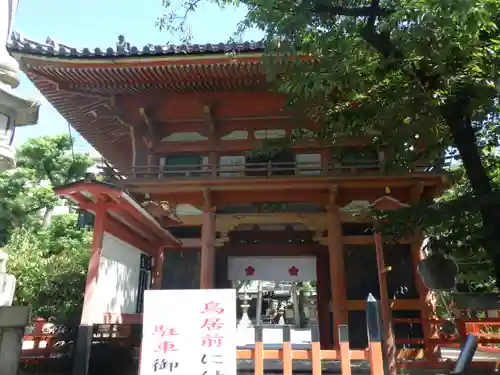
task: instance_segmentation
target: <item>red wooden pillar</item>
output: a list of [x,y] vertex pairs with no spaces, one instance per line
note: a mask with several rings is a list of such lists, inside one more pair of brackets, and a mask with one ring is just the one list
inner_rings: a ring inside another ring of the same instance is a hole
[[378,272],[380,293],[380,299],[382,316],[383,328],[385,333],[384,336],[386,341],[385,350],[385,356],[387,359],[388,369],[390,375],[396,375],[397,371],[396,364],[396,350],[395,339],[392,322],[392,312],[390,304],[387,285],[387,270],[385,265],[383,248],[382,235],[377,231],[374,236]]
[[162,246],[160,247],[159,247],[154,257],[153,277],[152,288],[155,289],[162,289],[163,270],[164,260],[164,247]]
[[210,289],[215,287],[215,248],[216,230],[215,215],[214,210],[210,209],[205,211],[203,214],[201,237],[200,264],[200,289]]
[[94,320],[93,317],[94,313],[93,310],[94,306],[93,296],[96,288],[99,275],[99,264],[102,251],[104,231],[107,213],[106,212],[105,203],[100,204],[96,204],[97,209],[95,215],[92,241],[90,251],[90,256],[85,289],[83,307],[81,320],[81,324],[92,324]]
[[348,324],[347,298],[346,295],[345,270],[341,223],[339,207],[335,205],[329,205],[327,209],[328,241],[328,247],[330,271],[330,280],[332,300],[331,304],[333,315],[333,322],[332,333],[334,340],[334,344],[335,348],[339,348],[339,326]]
[[323,174],[327,174],[331,169],[332,165],[332,157],[331,150],[330,148],[326,148],[322,150],[321,151],[321,164],[322,172]]
[[[87,375],[93,332],[93,324],[95,320],[95,307],[99,308],[98,301],[95,301],[94,293],[97,285],[99,274],[99,264],[102,251],[104,231],[107,214],[105,204],[97,202],[96,205],[92,242],[90,250],[90,257],[87,275],[81,321],[79,328],[74,352],[73,369],[73,375]],[[103,319],[100,315],[99,319]]]
[[316,282],[317,296],[317,310],[321,348],[329,348],[332,341],[331,335],[332,331],[330,324],[330,311],[329,307],[330,293],[330,286],[328,254],[325,250],[318,253],[316,260],[316,268],[317,278]]

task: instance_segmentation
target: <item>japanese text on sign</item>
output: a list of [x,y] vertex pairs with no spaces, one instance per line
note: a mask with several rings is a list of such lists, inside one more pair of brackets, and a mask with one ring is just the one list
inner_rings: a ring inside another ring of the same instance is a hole
[[143,334],[143,340],[141,348],[140,371],[141,375],[165,374],[169,373],[181,375],[187,374],[202,375],[236,375],[236,295],[234,289],[218,289],[214,290],[150,290],[145,292],[144,301]]
[[224,326],[224,322],[222,318],[224,312],[224,308],[220,306],[220,303],[212,301],[204,303],[204,308],[202,312],[202,324],[200,328],[203,330],[201,340],[201,346],[210,348],[222,346],[224,337],[220,334],[220,332]]

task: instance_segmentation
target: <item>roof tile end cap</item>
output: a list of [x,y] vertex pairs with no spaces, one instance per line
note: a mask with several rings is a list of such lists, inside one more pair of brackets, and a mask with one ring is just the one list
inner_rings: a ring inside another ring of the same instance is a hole
[[20,32],[14,31],[11,35],[10,39],[7,44],[9,50],[14,51],[53,56],[72,57],[140,56],[145,55],[155,56],[162,55],[193,54],[239,52],[252,52],[265,49],[263,40],[257,42],[249,41],[241,43],[195,44],[167,45],[155,45],[150,43],[140,48],[136,46],[131,46],[122,34],[118,38],[115,48],[110,46],[104,50],[98,47],[93,49],[87,48],[80,49],[61,43],[50,37],[46,38],[45,43],[41,43],[24,37]]

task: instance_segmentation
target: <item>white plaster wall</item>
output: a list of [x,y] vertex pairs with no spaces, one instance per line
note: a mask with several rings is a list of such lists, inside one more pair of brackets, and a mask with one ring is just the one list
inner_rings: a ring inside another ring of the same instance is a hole
[[106,232],[103,239],[103,246],[99,266],[98,282],[94,294],[94,315],[95,319],[102,319],[104,313],[119,314],[136,314],[136,309],[140,268],[140,261],[141,251],[133,246],[124,242]]

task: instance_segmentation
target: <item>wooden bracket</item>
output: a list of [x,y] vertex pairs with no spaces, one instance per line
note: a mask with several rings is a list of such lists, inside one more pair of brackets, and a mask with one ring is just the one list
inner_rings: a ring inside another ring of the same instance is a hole
[[208,123],[210,134],[209,132],[209,137],[212,141],[215,146],[217,144],[219,140],[218,127],[217,119],[215,113],[215,105],[211,104],[206,104],[204,105],[203,106],[203,112],[206,118],[207,123]]
[[325,206],[326,210],[328,210],[336,206],[338,201],[339,190],[338,185],[334,184],[330,186],[329,190],[329,194],[328,203],[326,207]]
[[215,208],[213,204],[213,199],[211,190],[207,188],[203,188],[202,191],[203,199],[203,203],[204,201],[202,208],[203,212],[207,213],[211,213],[215,212]]
[[151,112],[144,108],[139,108],[139,113],[142,118],[145,125],[146,125],[147,131],[147,135],[149,139],[150,142],[149,147],[150,149],[154,149],[158,143],[157,128],[158,128],[157,124],[153,121],[149,113]]

